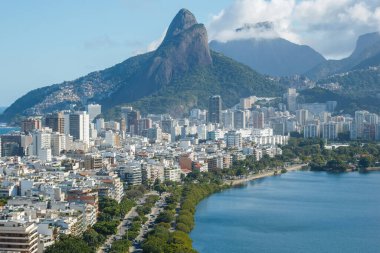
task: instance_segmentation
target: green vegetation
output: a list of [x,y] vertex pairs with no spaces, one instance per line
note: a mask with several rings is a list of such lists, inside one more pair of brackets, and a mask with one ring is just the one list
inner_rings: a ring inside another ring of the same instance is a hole
[[[126,215],[136,203],[132,200],[124,197],[119,205],[115,200],[107,198],[103,198],[99,200],[99,213],[98,222],[93,227],[86,230],[81,237],[64,236],[60,236],[59,241],[53,245],[47,248],[46,252],[51,253],[58,253],[87,252],[91,253],[96,252],[96,249],[104,243],[109,235],[116,233],[117,227],[120,222],[120,218]],[[125,248],[128,242],[119,242],[112,253],[123,253],[128,251],[123,251]],[[116,250],[120,248],[120,252]]]
[[123,240],[118,240],[113,243],[111,249],[107,252],[112,253],[129,253],[129,249],[130,245],[129,241],[125,238],[121,239]]
[[61,236],[60,240],[49,247],[45,250],[45,253],[70,253],[77,252],[86,253],[90,253],[94,252],[90,247],[83,239],[70,236]]
[[135,239],[139,234],[141,229],[141,225],[146,223],[148,219],[146,216],[150,213],[152,208],[155,204],[158,201],[159,197],[155,195],[151,195],[146,198],[145,202],[142,206],[138,206],[135,211],[139,214],[133,220],[128,229],[128,238],[126,234],[123,239],[124,240],[131,241]]
[[376,113],[380,113],[379,101],[377,97],[375,97],[376,93],[373,93],[369,96],[365,95],[359,96],[354,92],[351,94],[344,94],[334,91],[335,92],[320,88],[315,88],[311,89],[300,91],[301,96],[297,99],[301,103],[323,103],[329,101],[337,101],[338,103],[336,110],[345,113],[353,114],[356,110],[367,110]]
[[92,252],[95,252],[96,250],[106,239],[105,235],[101,234],[100,234],[93,229],[94,228],[89,228],[87,231],[86,230],[82,236],[83,241],[92,249]]
[[164,86],[158,91],[131,104],[138,108],[143,112],[158,113],[170,112],[174,114],[188,112],[189,109],[195,106],[203,108],[207,108],[208,96],[215,94],[220,94],[223,100],[223,106],[230,107],[238,103],[240,98],[255,94],[258,96],[280,96],[284,90],[281,86],[269,80],[246,66],[215,52],[211,52],[213,64],[209,66],[195,68],[184,74],[173,79],[170,84]]
[[317,82],[321,84],[330,83],[339,83],[342,88],[339,93],[347,95],[353,98],[377,95],[375,94],[380,93],[380,85],[379,87],[380,79],[380,69],[364,69],[362,70],[357,70],[348,72],[344,74],[340,74],[331,76],[325,79],[320,80]]
[[[120,111],[119,106],[125,104],[133,105],[144,113],[167,113],[180,114],[187,113],[189,109],[195,106],[203,108],[207,108],[207,100],[210,95],[219,94],[223,97],[223,106],[230,107],[239,102],[239,98],[251,95],[264,96],[281,96],[285,89],[277,83],[270,80],[246,66],[215,52],[211,52],[213,62],[211,65],[194,67],[184,73],[173,77],[168,84],[150,80],[146,80],[146,69],[150,69],[153,53],[136,56],[105,70],[96,73],[92,73],[86,76],[65,84],[80,88],[83,83],[90,84],[95,92],[95,97],[87,99],[102,104],[107,111],[104,115],[107,119],[119,117]],[[0,119],[8,122],[16,116],[25,115],[27,110],[44,101],[46,97],[59,90],[62,85],[55,85],[32,91],[19,99],[6,110]],[[53,108],[47,108],[46,111],[66,109],[69,103],[56,104]],[[103,86],[107,86],[109,91],[116,91],[108,98],[104,98]],[[76,89],[79,97],[86,97],[84,90]]]
[[379,164],[380,160],[380,145],[369,143],[364,144],[353,142],[348,146],[342,146],[331,150],[325,149],[323,140],[319,139],[299,139],[291,138],[288,145],[283,147],[283,155],[277,158],[285,161],[298,160],[304,163],[309,163],[310,170],[317,171],[344,172],[348,170],[363,169]]
[[1,198],[0,199],[0,207],[5,206],[7,204],[8,198],[4,197],[3,197]]
[[[177,252],[190,253],[196,252],[192,247],[192,241],[188,234],[194,226],[194,216],[196,205],[204,198],[217,191],[219,191],[225,187],[220,184],[214,183],[204,177],[199,176],[198,179],[202,178],[205,182],[201,183],[194,183],[195,180],[187,180],[183,187],[175,186],[169,188],[171,196],[166,199],[168,205],[165,211],[160,214],[157,220],[158,224],[155,227],[153,231],[149,233],[147,238],[142,245],[143,251],[149,253]],[[179,210],[176,210],[177,204],[181,204]],[[177,211],[178,216],[175,219],[174,215]]]

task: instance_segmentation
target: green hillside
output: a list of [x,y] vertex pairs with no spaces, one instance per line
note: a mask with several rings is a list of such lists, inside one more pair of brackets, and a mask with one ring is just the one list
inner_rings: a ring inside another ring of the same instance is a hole
[[213,65],[193,69],[183,76],[174,78],[170,84],[164,86],[163,88],[151,95],[130,104],[145,112],[159,113],[168,112],[176,114],[186,112],[190,108],[194,106],[206,109],[209,95],[218,94],[222,96],[224,107],[230,107],[238,103],[240,98],[251,95],[262,96],[280,96],[284,90],[280,85],[270,81],[263,76],[252,70],[248,67],[222,55],[211,51]]

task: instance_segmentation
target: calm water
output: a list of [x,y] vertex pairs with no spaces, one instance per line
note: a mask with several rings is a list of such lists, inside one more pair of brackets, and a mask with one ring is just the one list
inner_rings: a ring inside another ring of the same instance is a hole
[[20,131],[20,128],[14,128],[4,127],[0,127],[0,135],[10,133],[8,132],[15,131]]
[[330,174],[319,172],[291,172],[284,175],[262,179],[250,183],[246,186],[232,189],[213,195],[198,205],[196,215],[196,225],[191,235],[195,249],[201,253],[248,252],[277,253],[319,253],[323,252],[334,253],[375,253],[380,252],[380,172],[374,172],[367,174],[350,173],[342,174]]

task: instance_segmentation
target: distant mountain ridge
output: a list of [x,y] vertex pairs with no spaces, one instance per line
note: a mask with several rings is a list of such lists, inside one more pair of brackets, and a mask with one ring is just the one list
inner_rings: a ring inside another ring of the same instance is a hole
[[[260,73],[275,76],[288,76],[301,74],[326,61],[324,57],[309,46],[301,45],[296,44],[281,38],[251,38],[249,39],[238,39],[225,42],[213,41],[210,42],[210,48],[249,66]],[[272,26],[269,22],[264,24],[260,24],[259,28],[271,29]],[[239,28],[239,30],[256,28],[258,26],[246,25],[242,28]]]
[[328,76],[353,70],[362,69],[366,68],[370,66],[376,66],[380,64],[380,34],[377,32],[365,34],[359,37],[357,41],[355,50],[353,52],[349,57],[339,60],[329,60],[320,64],[317,66],[305,72],[305,75],[311,78],[316,80],[328,77]]
[[203,24],[199,24],[192,13],[185,9],[181,9],[173,20],[162,43],[156,51],[132,57],[123,62],[104,70],[94,72],[70,82],[66,82],[34,90],[23,96],[13,103],[2,115],[3,119],[9,120],[17,116],[37,115],[57,110],[67,109],[70,104],[84,105],[90,101],[100,103],[107,109],[120,105],[127,104],[135,106],[144,112],[159,113],[183,113],[193,106],[206,107],[208,95],[220,94],[226,106],[231,106],[239,101],[239,98],[249,95],[270,96],[278,96],[283,92],[283,88],[246,66],[209,50],[207,32]]

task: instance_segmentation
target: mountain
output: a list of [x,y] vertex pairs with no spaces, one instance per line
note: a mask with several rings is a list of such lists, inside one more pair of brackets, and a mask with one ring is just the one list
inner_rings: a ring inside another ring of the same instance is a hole
[[[210,43],[210,48],[249,66],[260,73],[275,76],[289,76],[297,74],[301,74],[321,63],[326,61],[323,56],[308,46],[295,44],[282,38],[267,39],[261,38],[252,38],[248,39],[239,39],[226,42],[212,41]],[[270,25],[266,23],[263,25],[255,25],[254,27],[262,31],[263,27],[266,29],[270,29]],[[245,25],[245,28],[251,28],[252,26]],[[235,31],[240,31],[244,28],[240,28]]]
[[337,111],[343,114],[347,113],[353,115],[356,111],[361,110],[365,110],[376,113],[380,113],[379,101],[379,97],[373,96],[370,97],[366,96],[353,96],[345,94],[340,93],[336,91],[333,91],[318,87],[315,88],[302,90],[300,90],[300,96],[296,99],[301,103],[321,103],[329,101],[337,101]]
[[332,83],[338,85],[337,93],[352,97],[353,98],[363,97],[364,98],[368,98],[372,97],[378,99],[380,98],[380,66],[376,67],[368,67],[364,69],[357,69],[349,71],[344,73],[332,75],[326,78],[318,80],[317,84],[324,86]]
[[199,24],[193,14],[186,9],[182,9],[174,18],[161,45],[155,51],[133,57],[108,69],[94,72],[75,80],[34,90],[23,96],[13,103],[4,113],[2,118],[8,120],[17,116],[36,115],[57,110],[67,109],[72,103],[81,106],[89,102],[96,102],[102,104],[105,109],[127,104],[135,106],[143,112],[160,113],[183,113],[193,106],[206,107],[208,96],[215,94],[221,94],[225,106],[231,106],[237,103],[241,97],[252,95],[265,96],[280,95],[283,90],[280,86],[254,71],[248,67],[222,55],[209,50],[207,32],[203,24]]
[[315,80],[328,77],[328,76],[339,73],[343,73],[351,70],[358,69],[366,68],[370,66],[375,66],[380,65],[380,34],[376,32],[362,35],[358,38],[355,49],[352,54],[348,57],[341,60],[329,60],[326,62],[322,63],[315,67],[305,73],[305,75]]

